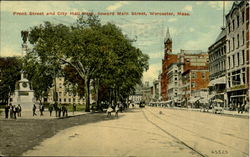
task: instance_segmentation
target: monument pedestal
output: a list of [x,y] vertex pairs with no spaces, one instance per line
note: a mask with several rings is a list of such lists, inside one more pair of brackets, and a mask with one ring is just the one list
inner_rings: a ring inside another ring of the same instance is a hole
[[23,110],[32,110],[33,104],[35,103],[34,92],[34,91],[30,89],[29,80],[23,77],[23,71],[21,75],[21,81],[20,79],[17,83],[17,88],[12,96],[12,102],[10,102],[14,105],[16,105],[20,104]]

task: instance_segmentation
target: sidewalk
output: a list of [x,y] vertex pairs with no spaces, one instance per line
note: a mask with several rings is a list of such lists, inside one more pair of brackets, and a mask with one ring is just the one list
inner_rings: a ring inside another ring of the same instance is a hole
[[[55,111],[52,112],[52,116],[51,117],[49,111],[45,110],[43,113],[43,116],[40,116],[40,112],[38,111],[35,113],[38,115],[34,116],[33,115],[32,111],[26,110],[21,112],[21,117],[17,117],[17,119],[53,119],[58,118],[60,117],[56,117],[55,115]],[[68,112],[68,117],[77,116],[85,114],[87,114],[87,112],[81,112],[77,111],[79,112],[74,112],[74,114],[73,116],[73,112]],[[4,109],[0,114],[1,114],[0,116],[0,120],[4,120],[5,118],[5,114]],[[60,118],[64,118],[62,116],[62,112],[61,114],[61,117]]]
[[[246,118],[249,118],[249,114],[248,112],[238,113],[238,111],[232,111],[224,110],[223,113],[222,113],[219,115],[231,116]],[[199,112],[202,112],[204,111],[201,111],[201,109],[192,108],[188,108],[172,107],[168,107],[168,109],[171,109],[184,110]],[[214,114],[212,110],[210,108],[208,112],[204,112],[204,113],[209,113]],[[220,114],[216,114],[218,115]]]

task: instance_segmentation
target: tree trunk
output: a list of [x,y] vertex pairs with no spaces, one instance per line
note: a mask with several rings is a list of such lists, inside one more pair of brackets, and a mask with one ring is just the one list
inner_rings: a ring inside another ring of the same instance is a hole
[[85,80],[85,95],[86,105],[85,112],[90,112],[90,96],[89,98],[90,94],[90,90],[89,89],[90,85],[90,81],[88,77],[86,75],[84,82]]
[[96,105],[99,109],[99,79],[97,79],[96,82]]

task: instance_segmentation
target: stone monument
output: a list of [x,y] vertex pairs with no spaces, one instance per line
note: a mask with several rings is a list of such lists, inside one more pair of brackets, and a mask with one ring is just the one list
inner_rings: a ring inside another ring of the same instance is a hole
[[[19,80],[16,84],[16,88],[14,93],[12,96],[12,102],[10,102],[14,105],[16,105],[20,104],[22,108],[22,109],[27,110],[32,110],[33,104],[35,103],[34,92],[30,87],[30,83],[28,79],[25,77],[25,73],[22,69],[21,74],[21,80]],[[27,41],[28,35],[28,31],[22,31],[21,34],[23,40],[22,49],[22,55],[26,54],[27,50],[28,50]]]

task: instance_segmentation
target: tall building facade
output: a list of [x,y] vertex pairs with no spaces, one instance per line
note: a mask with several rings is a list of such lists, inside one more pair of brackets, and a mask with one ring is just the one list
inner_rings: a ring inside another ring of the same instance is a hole
[[180,94],[180,99],[187,105],[188,100],[192,99],[195,97],[203,98],[207,98],[207,95],[203,95],[204,91],[208,91],[209,76],[208,63],[209,63],[208,54],[201,51],[195,50],[181,50],[181,51],[178,58],[179,60],[180,81],[180,90],[179,88]]
[[227,83],[227,87],[228,104],[230,104],[230,107],[237,108],[235,107],[240,106],[243,104],[249,104],[249,1],[239,1],[241,2],[235,1],[233,4],[232,8],[226,16],[226,20],[227,44],[226,71]]
[[210,75],[209,77],[210,81],[208,87],[209,85],[209,99],[213,100],[214,99],[220,99],[224,101],[226,107],[227,103],[226,88],[226,30],[223,26],[222,29],[220,33],[213,44],[208,48],[209,60],[209,67]]
[[172,63],[176,63],[178,58],[178,55],[174,54],[172,54],[172,39],[169,32],[169,30],[168,28],[164,42],[164,59],[162,61],[162,66],[161,83],[161,99],[165,101],[169,99],[168,96],[168,66],[172,64]]

